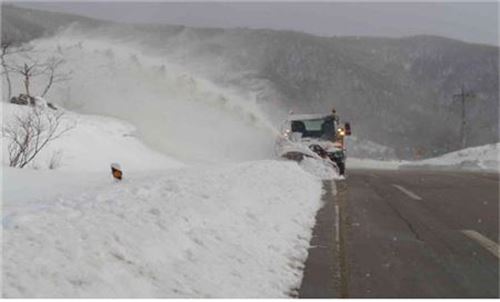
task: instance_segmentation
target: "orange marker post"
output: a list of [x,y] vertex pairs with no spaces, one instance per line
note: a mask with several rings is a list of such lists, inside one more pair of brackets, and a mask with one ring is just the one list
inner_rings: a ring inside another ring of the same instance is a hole
[[112,176],[117,180],[122,180],[122,177],[123,173],[119,164],[115,163],[114,162],[111,166]]

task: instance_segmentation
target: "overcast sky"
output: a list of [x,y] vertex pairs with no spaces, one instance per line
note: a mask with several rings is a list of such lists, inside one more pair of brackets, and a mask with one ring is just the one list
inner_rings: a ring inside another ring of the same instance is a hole
[[431,34],[454,38],[466,41],[498,45],[498,2],[480,3],[466,3],[436,2],[432,3],[372,2],[324,2],[320,3],[302,2],[287,3],[281,2],[262,2],[256,3],[226,2],[176,3],[140,2],[14,2],[18,6],[30,7],[48,10],[73,13],[103,19],[135,23],[157,23],[178,24],[201,27],[238,27],[288,29],[328,36],[385,36],[396,37],[421,34]]

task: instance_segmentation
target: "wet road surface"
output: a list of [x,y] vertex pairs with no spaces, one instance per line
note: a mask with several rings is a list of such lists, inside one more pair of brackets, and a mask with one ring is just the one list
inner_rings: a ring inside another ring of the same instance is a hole
[[299,297],[499,297],[499,196],[498,175],[485,173],[449,172],[402,170],[393,171],[371,170],[351,170],[346,181],[336,181],[336,191],[325,181],[325,206],[319,211]]

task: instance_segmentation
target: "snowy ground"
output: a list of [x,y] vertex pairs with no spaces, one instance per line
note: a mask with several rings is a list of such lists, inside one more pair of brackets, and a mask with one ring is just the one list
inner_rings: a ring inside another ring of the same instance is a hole
[[417,161],[384,161],[368,159],[352,158],[348,157],[347,162],[347,169],[385,169],[391,170],[405,168],[440,169],[475,171],[500,172],[500,143],[468,148],[454,152],[449,153],[438,157]]
[[500,143],[468,148],[454,152],[449,153],[439,157],[408,163],[407,165],[411,166],[426,167],[443,168],[467,170],[480,171],[487,171],[500,172]]
[[[75,128],[50,146],[29,169],[13,169],[3,166],[2,218],[3,230],[3,294],[8,297],[288,297],[299,286],[317,211],[321,205],[321,180],[329,172],[310,167],[311,175],[294,162],[267,160],[232,164],[186,165],[149,149],[134,136],[134,127],[117,119],[66,112],[66,123],[75,123]],[[121,163],[125,173],[123,182],[114,182],[110,177],[109,164],[116,161]],[[46,162],[53,152],[62,149],[64,156],[57,170],[47,170]],[[25,110],[29,107],[3,104],[3,118],[6,123],[14,110]]]
[[[58,185],[52,183],[56,177],[46,178],[43,174],[7,169],[4,175],[7,189],[11,183],[25,183],[32,199],[16,200],[14,191],[4,191],[3,276],[4,294],[9,297],[286,297],[292,289],[300,285],[303,264],[306,258],[315,214],[320,206],[321,182],[291,162],[262,161],[212,168],[187,168],[165,173],[139,174],[131,176],[124,183],[113,183],[110,179],[98,185],[90,181],[85,191],[84,186],[70,194],[56,194]],[[49,199],[46,193],[39,199],[37,190],[44,187],[54,187],[54,196]],[[28,184],[44,184],[35,188]],[[60,178],[68,179],[69,175],[64,174]]]
[[[78,114],[70,111],[65,111],[61,128],[69,126],[73,128],[57,140],[52,142],[44,149],[30,166],[30,168],[41,169],[47,169],[52,156],[57,156],[60,164],[56,169],[66,171],[109,171],[110,163],[119,162],[125,171],[135,170],[152,170],[182,167],[182,163],[152,150],[143,144],[137,137],[135,127],[129,123],[110,117]],[[0,107],[0,114],[3,118],[3,123],[7,124],[16,114],[21,116],[32,109],[28,107],[4,103]],[[2,142],[3,152],[3,163],[8,164],[7,151],[7,144]],[[49,113],[52,109],[46,109]]]

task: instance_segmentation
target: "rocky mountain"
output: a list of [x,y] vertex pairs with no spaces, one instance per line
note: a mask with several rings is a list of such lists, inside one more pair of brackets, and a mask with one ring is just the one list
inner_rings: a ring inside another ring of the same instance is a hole
[[4,4],[2,12],[2,41],[12,40],[22,42],[46,35],[51,35],[70,26],[75,31],[83,34],[125,40],[132,40],[145,51],[169,57],[220,84],[243,90],[257,92],[258,100],[265,108],[281,108],[282,111],[268,110],[270,115],[282,116],[284,111],[307,112],[329,111],[334,105],[344,120],[350,121],[358,138],[367,139],[392,148],[399,158],[413,158],[417,152],[424,156],[434,156],[460,148],[461,103],[453,96],[459,93],[462,86],[476,95],[466,101],[467,146],[475,146],[499,141],[499,78],[499,47],[475,44],[434,36],[417,36],[404,38],[320,37],[298,32],[268,30],[196,28],[168,25],[143,25],[119,24],[64,14],[24,9]]

